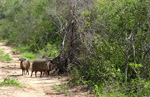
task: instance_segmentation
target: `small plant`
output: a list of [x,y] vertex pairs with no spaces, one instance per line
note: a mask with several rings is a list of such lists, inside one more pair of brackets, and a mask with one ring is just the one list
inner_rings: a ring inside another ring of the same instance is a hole
[[26,53],[28,52],[24,53],[23,52],[22,57],[25,57],[31,60],[34,60],[36,56],[36,55],[32,53]]
[[12,61],[14,59],[10,58],[9,54],[7,54],[5,55],[0,56],[0,61]]
[[5,39],[1,40],[1,42],[7,42],[8,40],[9,39]]
[[55,57],[59,55],[59,48],[57,48],[57,46],[53,44],[54,45],[50,44],[48,44],[45,46],[46,47],[39,51],[40,53],[40,55],[44,55],[48,56]]
[[[53,85],[53,89],[57,91],[57,92],[61,92],[69,88],[68,84],[66,83],[67,84],[57,85]],[[66,95],[66,90],[65,93]],[[68,94],[67,93],[67,95],[68,95]]]
[[68,96],[68,92],[65,92],[65,96]]
[[53,89],[57,91],[58,92],[60,92],[61,89],[60,86],[56,85],[53,85]]
[[3,54],[5,52],[1,50],[0,49],[0,54]]
[[21,53],[27,52],[31,51],[29,46],[20,46],[16,49]]
[[58,79],[61,79],[61,76],[58,76]]
[[60,86],[62,89],[68,89],[69,87],[67,83]]
[[14,54],[16,54],[20,52],[16,49],[13,49],[12,52]]
[[0,86],[14,86],[18,87],[23,88],[23,86],[20,82],[15,79],[5,78],[3,82],[0,83]]

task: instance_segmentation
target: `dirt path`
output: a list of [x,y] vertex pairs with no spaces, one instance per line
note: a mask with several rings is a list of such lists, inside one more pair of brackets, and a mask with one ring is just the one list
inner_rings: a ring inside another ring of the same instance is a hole
[[[0,97],[66,97],[66,94],[64,93],[57,93],[56,90],[54,90],[52,86],[55,85],[60,85],[68,82],[67,79],[69,78],[65,77],[61,77],[59,80],[57,76],[55,77],[42,77],[42,78],[33,76],[32,79],[30,75],[27,75],[21,76],[22,72],[19,66],[20,66],[18,59],[20,57],[19,55],[15,55],[11,52],[13,49],[14,48],[5,45],[5,43],[0,42],[0,50],[4,51],[5,54],[9,54],[13,61],[8,62],[4,62],[0,61],[0,82],[2,82],[5,78],[9,77],[10,78],[14,78],[18,80],[18,81],[24,85],[24,88],[20,88],[11,86],[6,86],[0,87]],[[73,93],[70,95],[67,96],[69,97],[84,97],[86,96],[85,93],[76,92],[70,91]],[[39,76],[40,73],[38,73],[38,76]]]

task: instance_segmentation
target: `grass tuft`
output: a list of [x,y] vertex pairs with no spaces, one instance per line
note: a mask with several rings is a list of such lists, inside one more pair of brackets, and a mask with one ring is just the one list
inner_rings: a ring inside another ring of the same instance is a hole
[[16,49],[14,49],[13,48],[12,53],[16,54],[20,52]]
[[18,87],[23,88],[23,86],[20,82],[15,79],[5,78],[3,82],[0,83],[0,86],[14,86]]
[[35,54],[26,52],[27,53],[23,53],[22,56],[23,57],[25,57],[29,59],[29,60],[33,60],[37,57],[36,56]]
[[[53,89],[57,91],[58,92],[60,92],[68,89],[69,87],[67,83],[66,84],[58,85],[53,85]],[[66,94],[66,91],[65,92]],[[67,93],[67,95],[68,95],[68,94]]]
[[5,52],[1,50],[0,49],[0,54],[3,54]]
[[10,58],[9,54],[5,54],[7,55],[1,55],[0,57],[0,61],[12,61],[14,59]]

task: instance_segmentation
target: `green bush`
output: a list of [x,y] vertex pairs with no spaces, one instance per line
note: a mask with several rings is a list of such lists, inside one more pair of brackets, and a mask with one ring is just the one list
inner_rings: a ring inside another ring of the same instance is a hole
[[19,53],[20,52],[16,49],[14,49],[13,48],[12,53],[17,54],[15,53]]
[[59,53],[60,49],[59,50],[55,44],[47,44],[43,49],[39,51],[39,54],[42,55],[53,57],[54,57],[58,56],[60,52]]
[[0,49],[0,54],[3,54],[5,52],[1,50]]
[[28,46],[20,46],[17,48],[20,53],[29,52],[30,51],[30,47]]
[[[65,84],[59,85],[53,85],[53,89],[57,91],[57,92],[61,92],[66,90],[70,87],[69,86],[66,82]],[[65,91],[65,93],[66,93],[66,92]]]
[[26,46],[18,44],[20,45],[19,46],[15,46],[17,47],[12,50],[12,53],[20,53],[21,54],[27,52],[31,52],[31,51],[30,47],[26,45]]
[[5,54],[7,55],[1,55],[0,57],[0,61],[12,61],[14,59],[10,58],[9,54]]
[[20,82],[15,79],[5,78],[3,82],[0,83],[0,86],[12,86],[21,87],[22,89],[23,86]]
[[28,58],[30,60],[34,60],[36,57],[36,55],[32,53],[26,52],[24,53],[20,56]]

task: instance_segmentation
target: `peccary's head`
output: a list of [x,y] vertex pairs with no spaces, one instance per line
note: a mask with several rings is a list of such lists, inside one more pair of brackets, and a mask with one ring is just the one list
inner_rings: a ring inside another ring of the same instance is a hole
[[25,61],[27,59],[24,57],[20,58],[19,57],[19,61]]
[[58,56],[54,58],[51,62],[54,64],[58,64],[60,60],[60,56]]

